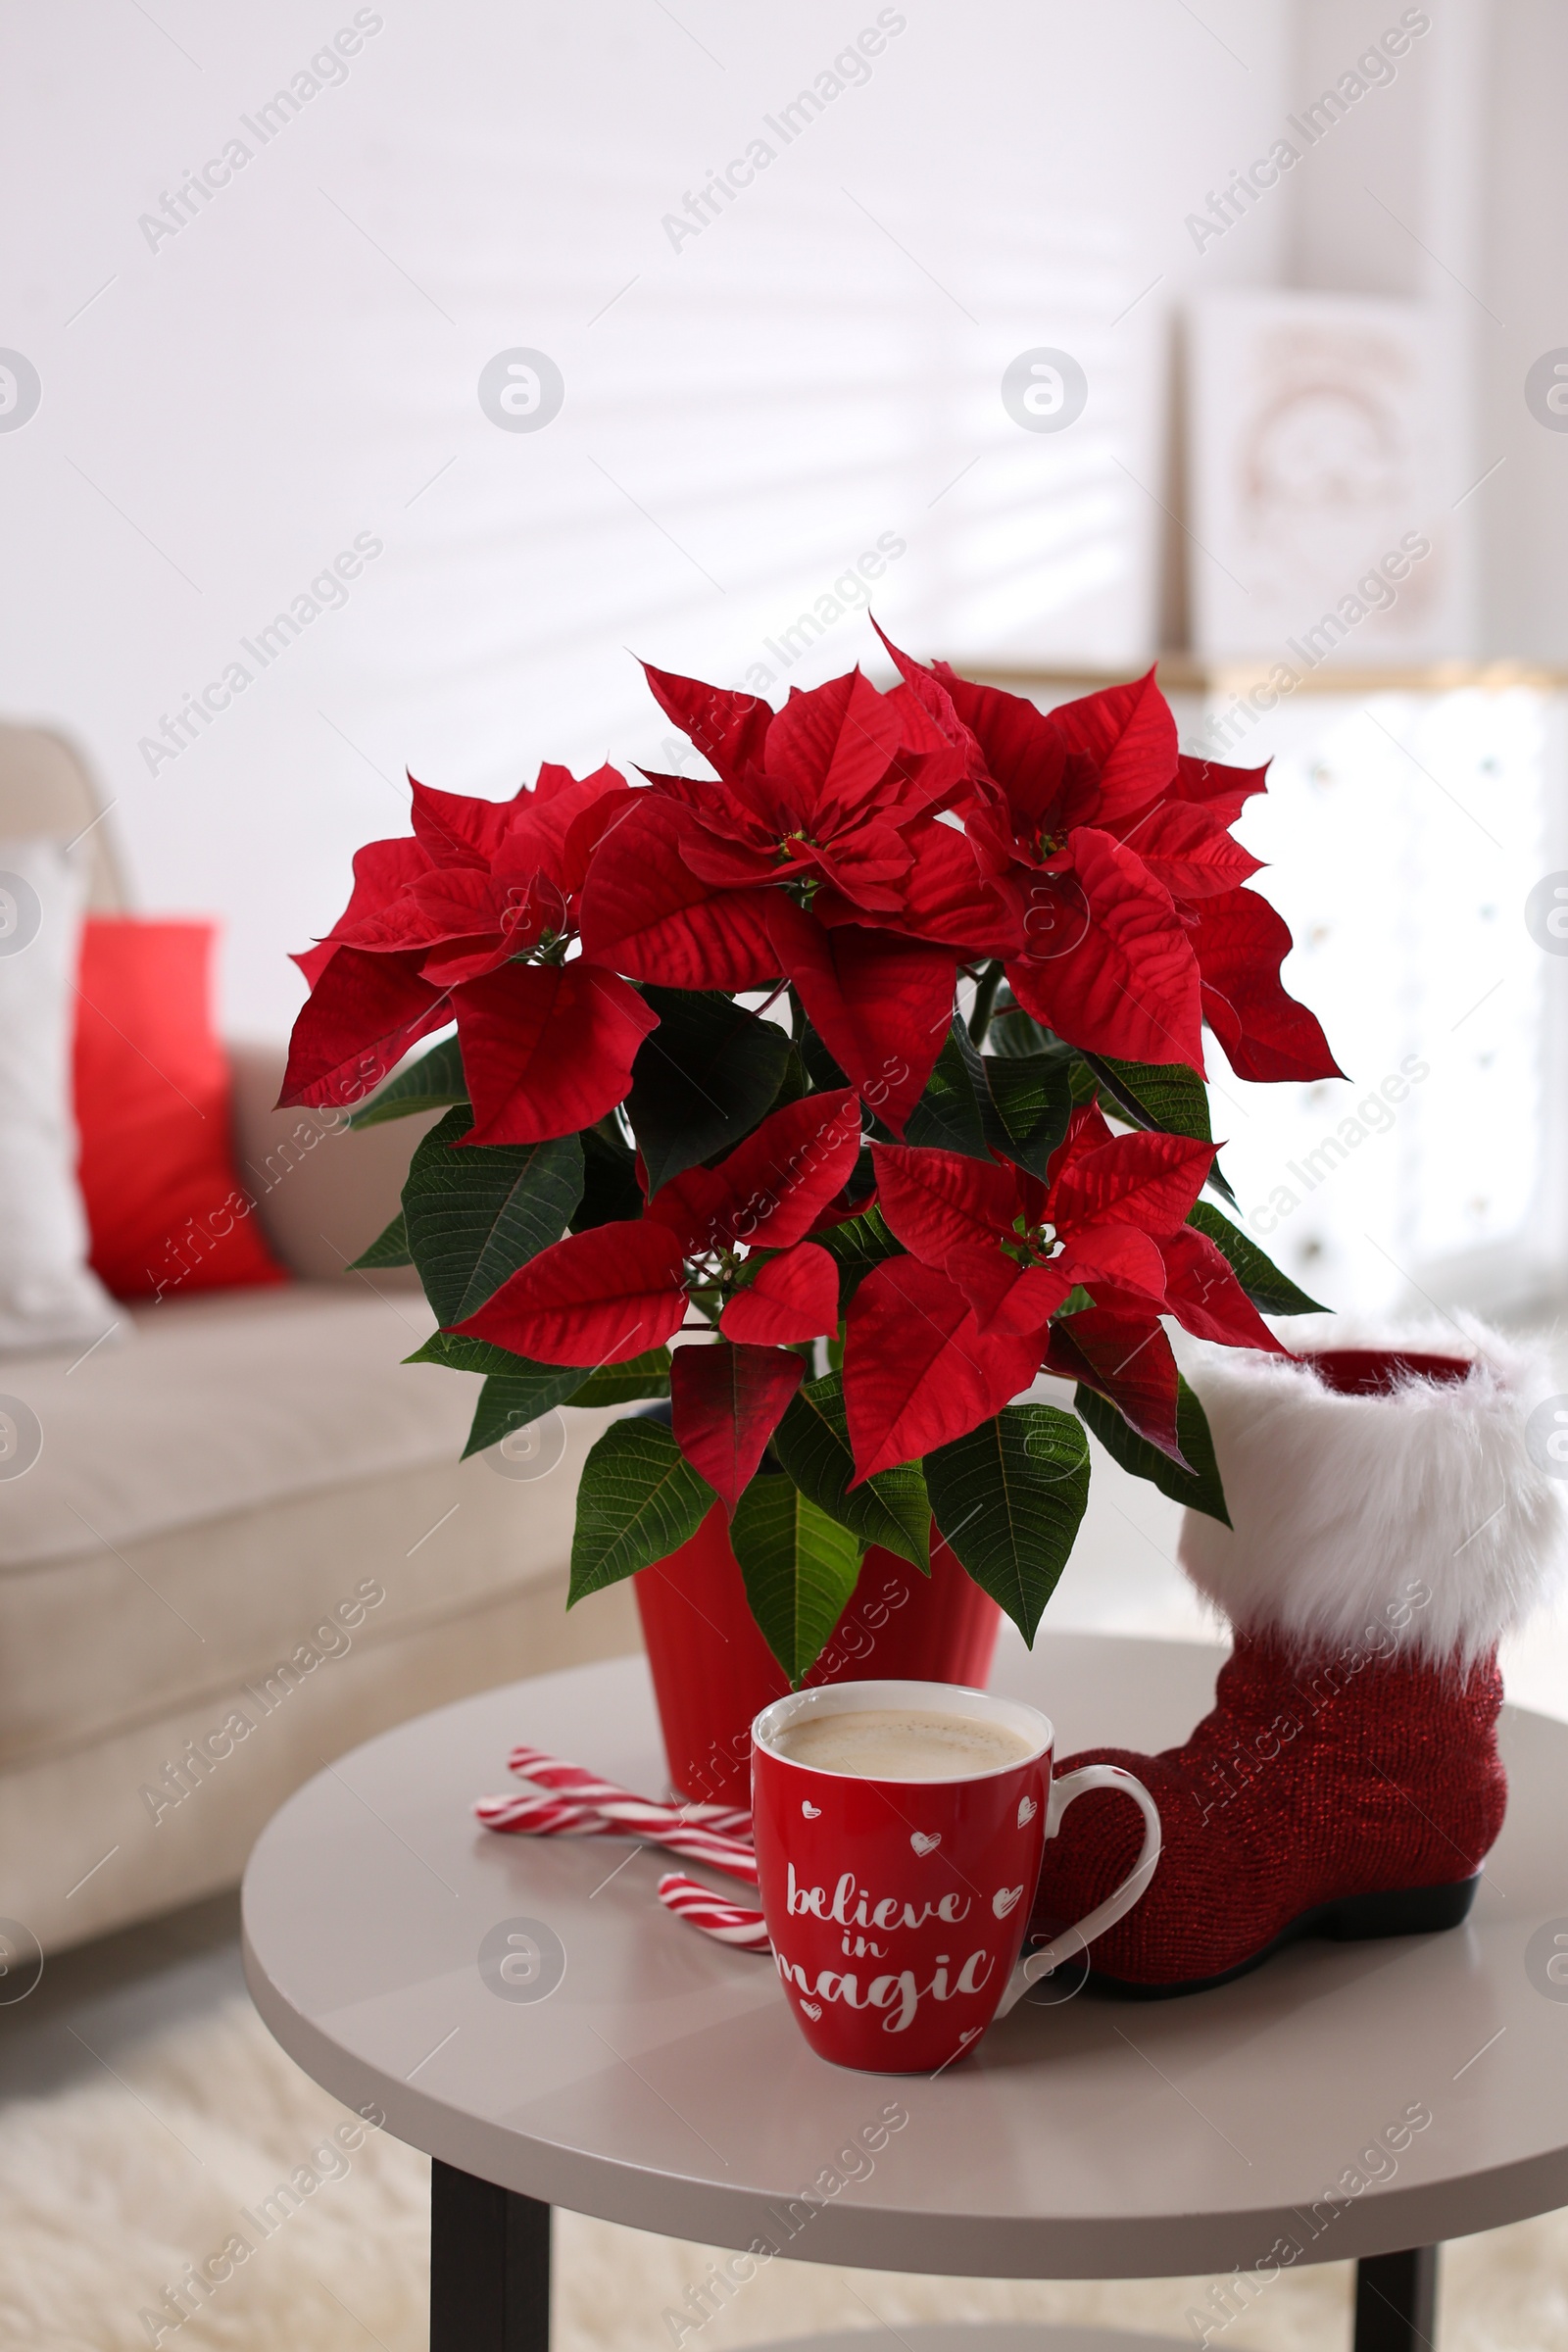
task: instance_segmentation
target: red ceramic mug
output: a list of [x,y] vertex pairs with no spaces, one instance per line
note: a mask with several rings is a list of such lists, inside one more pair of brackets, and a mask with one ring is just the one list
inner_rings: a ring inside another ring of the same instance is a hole
[[[1152,1880],[1160,1849],[1159,1812],[1143,1784],[1120,1767],[1097,1763],[1053,1779],[1054,1731],[1049,1719],[1027,1704],[948,1684],[888,1680],[837,1684],[795,1692],[762,1709],[753,1724],[753,1809],[761,1904],[787,1999],[813,2051],[838,2065],[884,2073],[932,2073],[957,2058],[1037,1981],[1086,1946],[1136,1903]],[[811,1718],[858,1712],[912,1712],[997,1726],[1024,1740],[1028,1752],[998,1767],[950,1778],[879,1779],[800,1761],[781,1751],[780,1739]],[[1147,1826],[1135,1868],[1104,1902],[1027,1960],[1019,1961],[1045,1844],[1074,1797],[1102,1787],[1120,1789],[1140,1803]]]

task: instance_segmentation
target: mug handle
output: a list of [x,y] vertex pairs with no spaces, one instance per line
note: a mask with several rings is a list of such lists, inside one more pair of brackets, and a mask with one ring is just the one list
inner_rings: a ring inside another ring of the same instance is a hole
[[1142,1899],[1152,1880],[1160,1855],[1163,1835],[1157,1806],[1141,1781],[1120,1766],[1100,1763],[1082,1767],[1052,1780],[1048,1807],[1046,1838],[1056,1836],[1064,1809],[1077,1797],[1095,1788],[1115,1788],[1133,1797],[1145,1816],[1144,1845],[1132,1870],[1114,1891],[1078,1923],[1062,1930],[1051,1944],[1021,1960],[1014,1969],[997,2014],[1005,2015],[1031,1985],[1088,1946]]

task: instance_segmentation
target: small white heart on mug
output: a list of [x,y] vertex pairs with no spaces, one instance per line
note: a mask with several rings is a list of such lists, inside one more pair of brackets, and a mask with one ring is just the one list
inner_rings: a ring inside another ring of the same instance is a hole
[[1015,1887],[999,1889],[993,1896],[993,1910],[998,1920],[1005,1918],[1021,1899],[1023,1888],[1021,1885]]
[[800,2005],[805,2015],[813,2022],[818,2022],[822,2014],[821,2004],[814,2002],[802,2001]]
[[808,1800],[803,1800],[802,1807],[803,1816],[807,1819],[813,1820],[820,1817],[821,1809],[812,1804]]
[[1034,1817],[1038,1809],[1037,1803],[1032,1797],[1025,1795],[1020,1799],[1017,1811],[1017,1825],[1020,1829],[1026,1826]]
[[922,1858],[937,1849],[941,1842],[941,1834],[929,1834],[916,1831],[910,1836],[910,1844],[915,1854]]

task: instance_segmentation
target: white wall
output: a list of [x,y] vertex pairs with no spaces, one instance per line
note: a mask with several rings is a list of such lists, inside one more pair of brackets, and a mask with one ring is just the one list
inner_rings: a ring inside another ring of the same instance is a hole
[[[1287,98],[1290,12],[1273,0],[1128,0],[1091,11],[1062,0],[899,0],[899,29],[869,69],[788,146],[762,125],[878,19],[878,0],[812,0],[782,14],[702,0],[597,0],[571,11],[484,0],[376,0],[381,29],[266,146],[241,125],[356,16],[350,0],[286,0],[272,8],[98,0],[48,10],[5,0],[0,169],[10,249],[0,337],[39,369],[39,412],[0,441],[0,709],[67,725],[98,765],[142,904],[223,916],[225,1018],[234,1030],[280,1031],[299,994],[285,956],[334,917],[358,841],[404,827],[403,765],[448,788],[504,792],[547,758],[668,758],[627,649],[719,678],[780,663],[763,649],[882,538],[905,546],[876,586],[879,613],[915,648],[1011,660],[1136,662],[1152,642],[1169,318],[1188,290],[1279,278],[1287,206],[1200,257],[1182,223],[1219,177],[1265,143]],[[1083,418],[1060,436],[1019,431],[998,396],[1006,362],[1039,344],[1078,355],[1091,384]],[[564,370],[565,406],[542,432],[502,432],[479,411],[476,378],[494,353],[542,347]],[[265,670],[240,647],[365,532],[383,548],[348,591]],[[673,249],[661,218],[760,133],[779,152],[725,215]],[[237,133],[253,156],[178,234],[150,241],[137,220]],[[137,746],[236,658],[254,679],[177,759]],[[798,665],[801,682],[870,657],[870,630],[847,616]]]
[[1482,463],[1505,460],[1488,486],[1481,515],[1486,533],[1488,649],[1568,665],[1568,431],[1546,430],[1524,403],[1524,377],[1539,356],[1568,347],[1568,14],[1556,0],[1492,0],[1484,292],[1497,321],[1484,321],[1486,354],[1479,423]]
[[[1294,174],[1287,267],[1291,283],[1338,291],[1428,297],[1447,309],[1467,361],[1445,396],[1465,410],[1472,456],[1464,507],[1477,543],[1477,594],[1471,650],[1481,658],[1516,658],[1568,667],[1568,430],[1548,430],[1525,403],[1525,377],[1541,355],[1568,347],[1568,14],[1556,0],[1428,0],[1431,28],[1410,51],[1394,85],[1372,92]],[[1389,0],[1313,0],[1298,9],[1296,51],[1286,71],[1297,99],[1322,91],[1401,10]]]

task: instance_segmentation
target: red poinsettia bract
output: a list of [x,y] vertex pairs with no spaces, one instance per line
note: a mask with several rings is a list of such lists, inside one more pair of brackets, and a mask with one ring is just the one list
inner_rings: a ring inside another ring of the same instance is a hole
[[[1214,1245],[1185,1221],[1214,1159],[1213,1145],[1151,1132],[1114,1136],[1097,1109],[1078,1109],[1054,1160],[1049,1185],[1019,1168],[940,1152],[874,1146],[880,1213],[910,1255],[881,1264],[860,1284],[848,1314],[844,1385],[850,1434],[860,1479],[961,1436],[1024,1390],[1049,1358],[1052,1317],[1079,1285],[1092,1296],[1095,1313],[1134,1327],[1131,1349],[1162,1336],[1157,1318],[1167,1312],[1200,1336],[1282,1352]],[[1159,1411],[1150,1399],[1135,1422],[1176,1453],[1174,1360]],[[1121,1368],[1087,1358],[1089,1385],[1102,1386]]]
[[541,1362],[589,1366],[624,1361],[671,1339],[685,1324],[692,1296],[719,1311],[715,1340],[675,1350],[672,1377],[673,1431],[682,1451],[732,1510],[804,1374],[806,1360],[791,1348],[838,1328],[838,1275],[830,1254],[808,1236],[848,1181],[860,1148],[860,1116],[854,1092],[810,1095],[774,1112],[713,1170],[698,1166],[663,1185],[636,1220],[609,1222],[561,1240],[522,1267],[460,1329]]
[[1278,969],[1292,943],[1288,927],[1266,901],[1242,887],[1260,865],[1230,834],[1246,799],[1264,789],[1263,773],[1180,756],[1172,711],[1150,674],[1043,712],[1028,699],[962,679],[943,662],[925,669],[883,637],[883,641],[940,730],[956,718],[972,751],[971,771],[978,796],[965,824],[979,866],[1007,911],[1009,939],[1004,964],[1015,998],[1030,1013],[1084,1050],[1149,1063],[1184,1062],[1201,1074],[1200,1021],[1206,1018],[1239,1075],[1254,1079],[1305,1079],[1341,1075],[1315,1017],[1285,993]]
[[602,1117],[625,1098],[636,1052],[658,1017],[612,967],[567,952],[575,933],[577,900],[598,841],[632,795],[623,777],[608,766],[579,781],[564,767],[545,764],[536,785],[502,803],[440,793],[413,781],[413,837],[371,843],[355,858],[355,889],[346,911],[319,947],[299,958],[313,991],[295,1025],[282,1102],[318,1104],[360,1100],[418,1039],[455,1018],[474,1115],[469,1144],[528,1144],[570,1133]]
[[924,1088],[951,1022],[959,950],[985,951],[1000,914],[958,828],[938,818],[969,790],[966,760],[908,693],[881,694],[857,670],[808,692],[792,691],[783,709],[649,668],[654,695],[718,771],[714,779],[655,775],[618,817],[596,858],[582,903],[584,947],[630,977],[691,988],[744,990],[789,978],[816,1030],[857,1090],[896,1133]]

